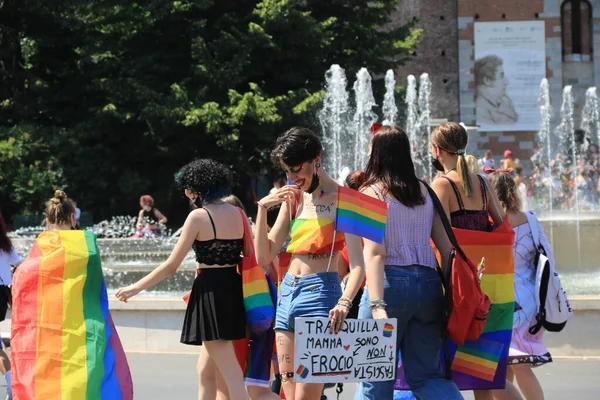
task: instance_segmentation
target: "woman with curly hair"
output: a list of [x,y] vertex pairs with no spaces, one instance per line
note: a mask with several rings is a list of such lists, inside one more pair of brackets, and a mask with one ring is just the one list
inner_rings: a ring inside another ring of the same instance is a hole
[[[536,262],[537,250],[534,241],[531,227],[528,222],[528,218],[521,208],[522,204],[519,194],[518,186],[510,173],[496,171],[488,175],[488,179],[495,190],[515,232],[513,251],[515,260],[514,283],[515,299],[520,307],[515,311],[513,319],[513,331],[509,354],[508,378],[512,381],[515,376],[520,389],[526,399],[544,399],[542,387],[531,369],[553,361],[551,355],[542,342],[544,329],[533,335],[529,332],[529,328],[536,324],[537,305],[535,296],[536,286]],[[555,264],[551,246],[546,237],[543,227],[539,221],[535,220],[539,234],[539,239],[551,263]]]
[[[321,164],[322,145],[318,137],[308,129],[295,126],[278,137],[271,155],[273,162],[280,166],[294,184],[282,187],[258,201],[258,211],[255,232],[255,246],[259,265],[266,265],[274,259],[289,235],[286,251],[291,254],[289,268],[280,285],[275,327],[278,358],[282,385],[287,400],[319,399],[324,384],[312,383],[296,383],[294,377],[294,334],[296,317],[330,317],[332,330],[337,333],[341,328],[364,278],[364,264],[359,237],[336,231],[334,223],[338,188],[338,184],[327,175]],[[341,289],[337,266],[340,253],[346,242],[349,252],[350,276],[343,294]],[[267,224],[267,210],[279,204],[281,208],[277,220],[269,232]]]
[[198,159],[184,166],[175,176],[176,185],[197,208],[188,215],[177,243],[168,259],[148,275],[137,282],[116,292],[116,297],[123,302],[174,274],[191,248],[195,251],[198,264],[198,273],[193,285],[184,320],[181,342],[190,345],[202,345],[197,368],[199,376],[199,399],[215,399],[217,394],[217,378],[222,377],[226,385],[229,396],[234,399],[249,399],[244,383],[244,376],[236,357],[233,341],[246,338],[246,318],[242,290],[242,279],[237,271],[244,245],[244,222],[237,208],[221,199],[231,193],[231,173],[225,165],[209,159]]

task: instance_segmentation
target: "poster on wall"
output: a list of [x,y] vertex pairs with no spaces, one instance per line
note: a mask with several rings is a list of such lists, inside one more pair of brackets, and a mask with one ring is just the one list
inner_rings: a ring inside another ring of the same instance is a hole
[[330,320],[326,318],[295,318],[294,378],[296,382],[313,383],[357,382],[362,381],[373,382],[390,380],[395,379],[397,367],[397,351],[396,347],[397,327],[397,319],[346,319],[342,330],[337,335],[330,332]]
[[476,121],[480,131],[538,131],[540,124],[540,118],[538,104],[539,88],[541,80],[546,77],[545,46],[545,32],[544,21],[521,21],[517,22],[482,22],[474,24],[475,59],[474,74],[476,93]]

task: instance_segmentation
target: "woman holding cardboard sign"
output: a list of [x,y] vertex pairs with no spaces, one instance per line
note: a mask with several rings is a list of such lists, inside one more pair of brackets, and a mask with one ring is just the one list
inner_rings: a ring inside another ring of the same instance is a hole
[[[445,306],[441,280],[436,270],[438,264],[430,242],[431,237],[440,251],[444,262],[450,254],[451,246],[425,186],[417,179],[411,157],[409,140],[405,132],[397,126],[383,126],[377,130],[371,141],[371,153],[365,172],[365,182],[362,187],[363,192],[373,197],[385,200],[389,205],[388,217],[383,245],[365,239],[365,252],[367,283],[359,309],[359,318],[365,319],[398,318],[397,346],[401,353],[407,380],[412,391],[418,399],[463,399],[453,381],[445,380],[439,356],[443,338]],[[393,399],[394,381],[380,382],[361,382],[354,399]]]
[[[279,251],[289,235],[290,239],[286,251],[292,254],[289,269],[280,285],[275,328],[278,357],[282,386],[287,400],[312,400],[320,397],[323,384],[307,383],[294,383],[294,318],[299,317],[329,317],[336,333],[341,329],[364,276],[364,265],[359,237],[335,231],[335,221],[338,184],[328,176],[321,165],[322,146],[318,137],[308,129],[295,127],[282,134],[277,140],[272,155],[273,161],[283,169],[292,183],[259,200],[255,234],[255,245],[258,264],[267,265]],[[349,250],[350,274],[347,286],[342,294],[336,265],[345,241]],[[267,226],[267,209],[282,203],[277,220],[269,232]]]

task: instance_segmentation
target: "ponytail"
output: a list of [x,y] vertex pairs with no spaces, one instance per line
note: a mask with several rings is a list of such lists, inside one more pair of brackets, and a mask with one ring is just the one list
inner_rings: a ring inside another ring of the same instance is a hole
[[465,158],[464,150],[460,150],[456,152],[457,156],[457,172],[462,180],[463,184],[464,191],[466,196],[472,196],[474,192],[473,193],[473,188],[472,183],[470,177],[470,173],[469,169],[468,164]]

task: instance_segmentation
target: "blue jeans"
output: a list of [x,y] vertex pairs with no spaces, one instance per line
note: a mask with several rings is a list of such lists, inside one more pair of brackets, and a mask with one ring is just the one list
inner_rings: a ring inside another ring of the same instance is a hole
[[334,308],[342,294],[339,276],[337,272],[324,272],[315,274],[303,276],[294,276],[286,273],[280,285],[279,296],[276,313],[275,331],[287,331],[294,332],[295,328],[295,317],[328,317],[330,309]]
[[[440,279],[438,273],[433,268],[416,265],[406,266],[391,266],[387,265],[384,274],[384,299],[387,304],[386,310],[389,318],[397,318],[398,327],[397,338],[397,345],[400,350],[408,384],[416,398],[420,400],[451,400],[463,398],[453,381],[449,381],[444,378],[440,357],[440,351],[443,341],[445,302]],[[395,380],[380,382],[361,382],[354,399],[384,400],[393,399]],[[368,282],[362,297],[359,312],[359,320],[372,318],[369,302]]]

